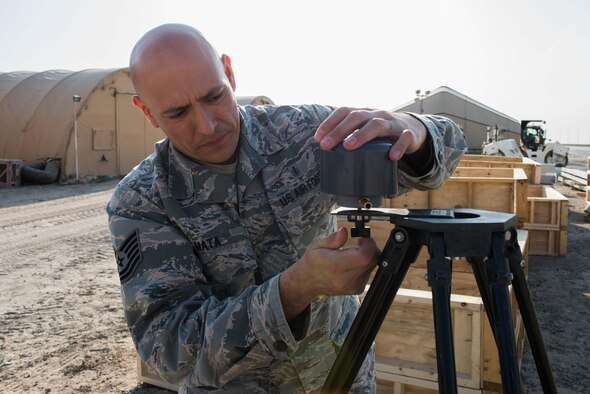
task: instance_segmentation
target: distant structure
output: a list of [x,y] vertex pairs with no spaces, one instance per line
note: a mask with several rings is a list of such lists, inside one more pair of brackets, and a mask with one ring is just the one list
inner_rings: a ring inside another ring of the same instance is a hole
[[518,143],[520,139],[520,122],[513,118],[473,99],[446,86],[442,86],[430,91],[424,92],[416,91],[416,98],[395,108],[394,111],[407,111],[417,113],[438,114],[450,118],[458,124],[466,134],[469,151],[480,151],[486,138],[487,127],[497,126],[505,130],[503,138],[508,139],[515,139]]
[[237,97],[237,103],[240,105],[273,105],[275,104],[270,98],[260,95],[262,96],[241,96]]
[[[152,153],[154,143],[165,137],[161,130],[153,128],[140,110],[133,106],[131,97],[135,92],[131,83],[128,68],[113,69],[92,69],[80,71],[54,70],[40,72],[24,71],[0,73],[0,159],[20,159],[29,165],[39,161],[55,158],[60,161],[60,180],[65,181],[76,176],[77,171],[81,177],[106,176],[121,176],[126,174],[137,164]],[[239,104],[272,104],[272,100],[265,96],[237,97]]]

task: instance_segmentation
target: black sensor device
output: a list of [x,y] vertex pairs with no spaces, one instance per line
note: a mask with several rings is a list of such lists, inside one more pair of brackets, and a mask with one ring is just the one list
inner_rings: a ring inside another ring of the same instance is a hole
[[390,141],[383,139],[375,139],[354,150],[346,150],[341,143],[331,150],[321,150],[320,157],[321,164],[320,171],[320,187],[322,192],[336,196],[338,205],[351,208],[368,209],[381,206],[383,198],[392,198],[397,192],[397,162],[389,159],[389,152],[392,146]]

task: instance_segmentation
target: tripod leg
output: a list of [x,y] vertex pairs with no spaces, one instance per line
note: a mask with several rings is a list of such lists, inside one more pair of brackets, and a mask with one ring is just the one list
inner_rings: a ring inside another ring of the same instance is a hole
[[467,259],[473,271],[474,275],[485,309],[494,337],[495,337],[494,325],[491,323],[494,321],[493,308],[493,304],[492,297],[490,289],[487,284],[488,282],[485,269],[485,263],[483,258],[477,257],[468,257]]
[[[493,304],[491,292],[489,287],[487,284],[487,278],[484,264],[485,264],[484,258],[476,257],[469,257],[467,259],[472,268],[485,309],[491,329],[491,331],[496,343],[498,342],[495,331],[493,308]],[[522,388],[522,382],[521,385],[521,394],[523,393]]]
[[494,232],[492,235],[492,255],[487,262],[487,273],[489,284],[492,290],[492,295],[494,311],[494,321],[489,323],[494,324],[494,330],[498,349],[502,381],[503,393],[514,394],[520,393],[520,379],[517,358],[512,315],[508,287],[512,277],[509,271],[508,262],[505,256],[505,241],[503,232]]
[[427,263],[428,282],[432,290],[432,296],[437,362],[439,393],[457,393],[457,386],[453,339],[450,302],[451,286],[451,261],[445,257],[444,235],[440,233],[435,233],[430,235],[429,248],[430,258]]
[[542,336],[528,287],[521,262],[523,262],[523,257],[517,241],[516,230],[511,230],[512,235],[511,240],[507,242],[507,254],[511,272],[514,278],[512,283],[516,298],[523,321],[543,390],[544,393],[557,393],[552,371],[545,348]]
[[348,392],[385,318],[411,263],[415,261],[421,248],[420,244],[411,244],[410,236],[406,228],[394,228],[378,260],[378,270],[350,329],[339,353],[322,389],[322,393],[339,394]]

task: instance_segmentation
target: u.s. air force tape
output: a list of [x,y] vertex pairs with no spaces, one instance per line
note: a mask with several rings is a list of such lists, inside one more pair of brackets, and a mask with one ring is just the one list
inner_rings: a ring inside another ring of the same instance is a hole
[[131,277],[137,266],[142,260],[142,256],[139,238],[139,234],[137,230],[135,230],[127,236],[125,240],[115,252],[117,260],[120,282],[123,283],[127,281]]

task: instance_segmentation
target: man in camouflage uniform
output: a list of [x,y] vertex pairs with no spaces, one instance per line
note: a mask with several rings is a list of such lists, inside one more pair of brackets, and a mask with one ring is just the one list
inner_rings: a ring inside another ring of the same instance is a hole
[[[338,230],[330,213],[335,200],[319,191],[319,150],[330,149],[343,140],[347,149],[354,149],[378,135],[394,142],[389,158],[399,161],[400,189],[438,187],[450,176],[465,148],[464,134],[447,118],[344,108],[336,109],[320,105],[238,107],[234,96],[235,82],[229,56],[219,56],[198,31],[183,25],[163,25],[147,33],[134,48],[130,62],[131,76],[138,95],[132,99],[154,126],[162,129],[168,138],[156,144],[154,154],[138,165],[117,187],[108,206],[109,224],[117,257],[125,315],[136,347],[142,359],[165,379],[181,387],[181,392],[292,393],[319,392],[359,307],[358,299],[380,252],[372,239],[363,237],[355,248],[342,248],[348,237],[345,229]],[[373,352],[366,359],[351,390],[355,392],[374,392],[375,384]]]

